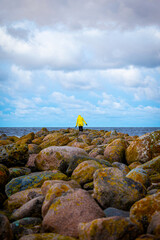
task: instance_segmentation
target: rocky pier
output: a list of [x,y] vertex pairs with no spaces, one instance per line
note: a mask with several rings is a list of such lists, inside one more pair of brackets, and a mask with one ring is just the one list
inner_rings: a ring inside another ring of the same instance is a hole
[[43,127],[38,133],[30,133],[20,138],[3,134],[0,137],[0,240],[77,240],[154,240],[160,240],[160,130],[140,136],[132,136],[114,131],[94,130],[86,129],[80,134],[78,130],[70,128],[56,131],[49,131]]

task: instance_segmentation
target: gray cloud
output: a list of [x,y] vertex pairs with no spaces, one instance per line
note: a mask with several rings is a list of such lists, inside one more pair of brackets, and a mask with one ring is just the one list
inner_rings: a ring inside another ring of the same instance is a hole
[[124,28],[133,27],[139,26],[154,25],[160,26],[160,16],[159,12],[160,6],[160,1],[133,0],[127,1],[129,0],[101,0],[97,1],[93,0],[43,0],[12,0],[14,1],[6,0],[0,0],[0,21],[3,25],[8,22],[17,21],[28,19],[37,23],[37,24],[44,25],[63,24],[67,25],[72,28],[91,27],[109,27],[113,28],[117,26]]

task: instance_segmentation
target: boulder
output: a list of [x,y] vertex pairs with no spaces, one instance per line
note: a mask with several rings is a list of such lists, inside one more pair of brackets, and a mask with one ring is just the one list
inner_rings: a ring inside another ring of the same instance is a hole
[[43,149],[41,147],[36,144],[31,143],[33,144],[28,144],[28,150],[29,154],[37,154]]
[[111,164],[113,165],[111,166],[116,167],[123,172],[124,177],[125,176],[130,172],[130,168],[125,164],[123,163],[115,162]]
[[29,217],[25,218],[15,221],[11,223],[11,228],[13,232],[14,238],[14,240],[19,240],[19,238],[25,235],[33,234],[35,233],[39,233],[41,229],[41,225],[42,219],[40,218]]
[[126,151],[126,159],[128,164],[130,164],[133,162],[138,161],[142,163],[144,163],[159,155],[160,151],[160,132],[159,130],[154,132],[145,134],[146,135],[141,136],[134,141],[130,144]]
[[5,202],[4,205],[5,209],[6,209],[10,212],[11,212],[16,209],[17,209],[30,200],[29,195],[39,196],[42,195],[41,188],[30,188],[32,189],[22,190],[24,191],[17,192],[9,197]]
[[160,190],[158,193],[151,195],[147,196],[144,198],[134,203],[130,210],[130,217],[131,221],[137,224],[138,225],[146,231],[149,224],[150,224],[153,214],[155,214],[156,211],[160,211]]
[[79,164],[73,172],[71,178],[77,181],[80,185],[84,185],[86,183],[93,181],[93,175],[94,173],[97,169],[105,167],[105,166],[93,160],[88,160],[90,161],[85,161]]
[[150,169],[159,173],[160,173],[160,155],[156,157],[145,163],[140,165],[141,166],[137,166],[137,168],[141,168],[146,170],[149,169]]
[[[94,158],[99,155],[103,155],[104,153],[104,146],[100,146],[102,147],[99,146],[97,147],[96,147],[92,150],[90,151],[89,156]],[[104,159],[104,156],[103,157]]]
[[19,145],[16,143],[17,144],[13,144],[2,146],[0,148],[0,162],[8,167],[21,166],[25,166],[26,163],[28,159],[29,154],[28,153],[28,147],[25,143],[25,145]]
[[37,170],[35,163],[35,160],[38,154],[29,154],[29,157],[27,162],[25,166],[30,169],[31,169],[32,172],[38,171]]
[[13,235],[12,230],[10,226],[10,223],[8,219],[5,215],[1,214],[0,215],[0,239],[3,240],[11,240],[13,239]]
[[68,191],[67,194],[55,199],[55,200],[49,209],[43,220],[43,221],[42,225],[45,232],[51,232],[53,231],[60,234],[67,236],[78,237],[78,227],[79,223],[84,222],[88,222],[98,218],[104,217],[105,216],[102,210],[92,197],[90,195],[87,191],[80,189],[76,189],[78,190],[73,190],[69,193]]
[[35,135],[34,132],[32,132],[28,134],[23,136],[20,138],[19,139],[16,143],[20,145],[28,144],[32,143],[32,139],[33,140]]
[[153,214],[149,225],[147,229],[147,233],[152,234],[158,237],[159,235],[160,237],[160,212],[155,212],[155,214]]
[[72,189],[71,186],[65,183],[59,183],[52,185],[47,192],[45,196],[45,198],[42,208],[42,213],[43,219],[44,217],[47,213],[48,210],[55,199],[56,198],[61,196],[65,193]]
[[0,191],[4,190],[5,186],[9,180],[9,171],[7,167],[5,165],[1,164],[0,165]]
[[138,182],[142,184],[147,188],[150,184],[150,179],[146,171],[142,168],[135,168],[131,170],[126,176],[128,178],[133,179],[133,180]]
[[107,218],[108,217],[118,216],[123,217],[129,217],[129,211],[126,211],[115,208],[110,207],[106,209],[105,208],[104,212]]
[[42,186],[41,189],[41,190],[44,196],[45,195],[46,195],[49,189],[53,186],[58,183],[70,185],[69,186],[74,189],[77,188],[81,188],[81,186],[74,180],[67,181],[61,180],[47,180],[49,181],[45,181]]
[[140,162],[136,161],[136,162],[131,163],[128,167],[132,170],[133,169],[142,165]]
[[44,199],[44,196],[40,196],[36,197],[32,199],[23,205],[15,211],[13,212],[11,216],[11,220],[17,220],[27,217],[39,217],[40,219],[41,215],[41,210]]
[[19,177],[25,175],[27,175],[31,173],[31,170],[29,168],[25,167],[12,167],[14,168],[9,168],[10,178],[10,180],[13,178]]
[[123,217],[115,216],[116,217],[112,217],[97,219],[87,223],[80,223],[79,226],[79,239],[82,240],[109,240],[135,240],[135,239],[141,232],[137,225],[133,223],[127,218]]
[[144,197],[146,193],[146,191],[145,187],[131,179],[124,177],[122,172],[117,168],[104,168],[96,170],[94,174],[94,197],[99,203],[103,208],[112,207],[114,207],[123,210],[129,210],[132,205],[137,201]]
[[125,140],[121,139],[117,139],[115,140],[106,147],[104,153],[104,158],[110,162],[112,163],[114,162],[118,162],[125,163],[125,150],[127,146],[127,142]]
[[49,130],[48,132],[47,128],[42,128],[41,130],[35,133],[35,138],[42,137],[43,137],[49,134]]
[[97,159],[89,156],[74,156],[70,161],[66,171],[66,173],[68,176],[72,176],[71,175],[76,168],[79,164],[85,161],[93,160],[103,165],[105,165],[105,167],[110,167],[112,166],[108,161],[104,160]]
[[47,171],[41,171],[43,172],[39,172],[31,173],[31,174],[19,177],[13,179],[6,185],[5,190],[6,193],[8,197],[17,192],[22,191],[27,189],[41,187],[44,181],[49,180],[57,180],[55,179],[66,180],[67,178],[67,176],[60,172],[56,171],[57,172]]
[[39,145],[42,149],[47,148],[51,146],[63,146],[67,145],[70,141],[68,137],[68,136],[65,135],[58,132],[53,132],[55,133],[49,134],[48,135],[44,137],[43,142]]
[[75,156],[87,156],[87,154],[83,149],[74,147],[64,146],[59,147],[57,146],[53,146],[42,150],[37,156],[35,160],[35,163],[37,167],[37,169],[42,171],[47,170],[58,169],[62,161],[66,164],[66,169],[71,159]]
[[36,233],[38,234],[30,234],[26,236],[21,237],[19,240],[75,240],[77,239],[68,236],[64,236],[59,234],[53,233],[38,233],[40,234]]

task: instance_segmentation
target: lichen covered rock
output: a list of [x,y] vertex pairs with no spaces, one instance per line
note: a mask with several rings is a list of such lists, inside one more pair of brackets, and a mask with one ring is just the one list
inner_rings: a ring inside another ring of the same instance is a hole
[[145,196],[146,192],[146,191],[145,187],[131,179],[124,177],[122,172],[117,168],[106,168],[98,169],[94,174],[94,197],[100,204],[103,208],[112,207],[113,207],[124,210],[129,210],[133,203],[134,203]]
[[[38,154],[35,160],[36,165],[38,170],[42,170],[40,171],[47,170],[58,169],[62,160],[64,161],[66,165],[68,165],[69,161],[74,157],[72,156],[86,156],[87,154],[83,149],[74,147],[64,146],[60,147],[56,146],[52,146],[44,149]],[[65,167],[67,168],[67,166]]]
[[10,226],[10,223],[8,219],[5,215],[1,214],[0,215],[0,239],[3,240],[11,240],[13,239],[13,235],[12,230]]
[[153,214],[155,214],[156,211],[160,211],[160,190],[158,193],[151,195],[147,196],[144,198],[138,201],[131,207],[130,212],[130,217],[131,221],[132,221],[138,225],[146,231],[149,224],[151,221]]
[[146,135],[141,136],[131,143],[129,147],[127,148],[126,153],[126,159],[128,164],[131,164],[132,162],[139,161],[142,163],[144,163],[159,155],[160,153],[160,131],[155,131],[155,132],[144,134]]
[[138,182],[142,184],[146,187],[148,187],[150,184],[150,180],[148,175],[146,171],[142,168],[135,168],[129,172],[126,176],[128,178],[133,179],[133,180]]
[[75,240],[77,239],[68,236],[64,236],[59,234],[53,233],[38,233],[40,234],[36,233],[38,234],[30,234],[26,236],[21,237],[19,240]]
[[42,171],[44,172],[39,172],[31,173],[31,174],[19,177],[13,179],[6,185],[5,190],[6,193],[8,197],[17,192],[22,191],[27,189],[41,187],[44,181],[49,180],[59,179],[66,180],[67,178],[67,176],[62,173],[58,172],[46,171]]
[[28,159],[29,154],[28,153],[28,147],[25,143],[25,145],[19,145],[16,143],[17,144],[13,144],[2,146],[0,148],[0,162],[8,167],[21,166],[25,166],[26,163]]
[[63,146],[67,145],[70,141],[67,135],[66,137],[65,135],[58,132],[54,132],[56,133],[49,134],[46,136],[45,137],[43,140],[43,141],[40,145],[40,146],[42,149],[47,148],[51,146]]
[[102,210],[88,192],[87,192],[83,190],[80,189],[76,190],[72,190],[69,194],[69,191],[67,194],[55,199],[55,200],[49,209],[43,220],[42,226],[43,225],[44,232],[51,232],[53,231],[66,236],[77,237],[78,237],[78,227],[79,223],[84,222],[88,222],[98,218],[104,217],[105,216]]
[[105,240],[103,239],[110,240],[135,240],[135,239],[141,232],[137,225],[133,223],[127,218],[117,216],[115,217],[111,217],[98,219],[91,221],[93,222],[83,223],[79,224],[79,239],[82,240]]
[[29,168],[25,167],[12,167],[14,168],[9,168],[10,178],[10,180],[13,178],[19,177],[25,175],[27,175],[31,173],[31,170]]
[[2,164],[0,164],[0,190],[3,190],[5,186],[9,179],[9,171],[7,167]]

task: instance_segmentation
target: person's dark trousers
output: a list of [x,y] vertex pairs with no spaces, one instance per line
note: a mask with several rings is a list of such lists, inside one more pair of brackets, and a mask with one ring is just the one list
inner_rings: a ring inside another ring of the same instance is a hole
[[79,126],[79,131],[83,131],[83,126]]

